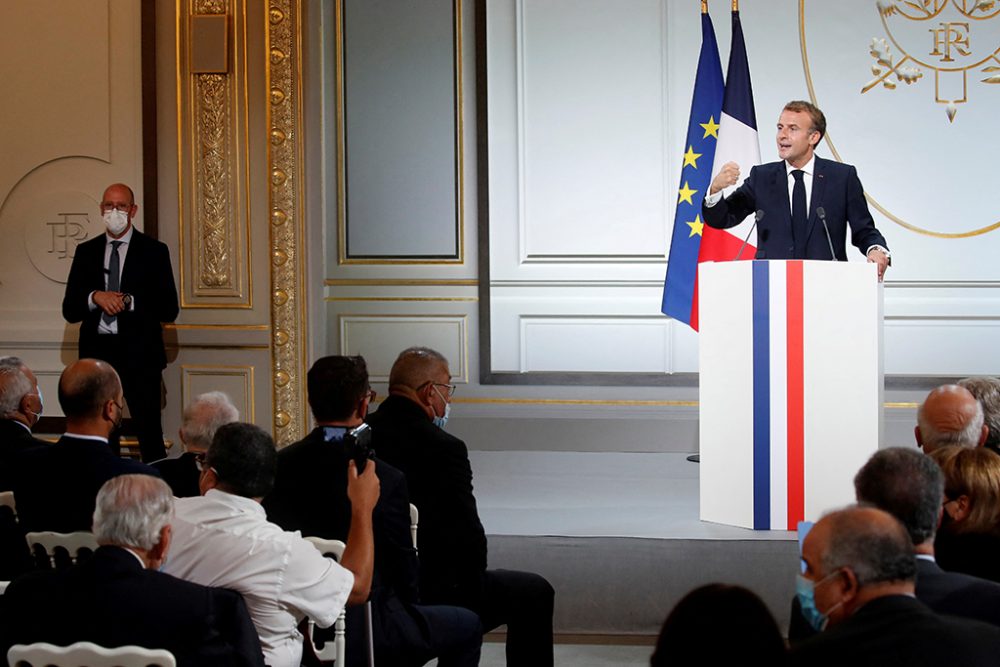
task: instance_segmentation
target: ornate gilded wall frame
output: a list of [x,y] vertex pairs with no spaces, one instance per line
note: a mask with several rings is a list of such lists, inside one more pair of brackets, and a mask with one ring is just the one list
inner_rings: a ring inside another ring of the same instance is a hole
[[305,374],[306,328],[305,256],[301,253],[304,230],[302,159],[301,8],[296,0],[270,0],[267,10],[266,74],[267,78],[268,175],[270,224],[272,353],[272,385],[275,441],[282,446],[302,438],[307,421],[304,385]]

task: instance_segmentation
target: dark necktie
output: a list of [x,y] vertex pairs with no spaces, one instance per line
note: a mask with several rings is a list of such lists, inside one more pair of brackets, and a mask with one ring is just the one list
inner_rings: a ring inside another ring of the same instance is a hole
[[[118,292],[120,288],[120,259],[118,249],[125,242],[119,241],[111,241],[112,247],[109,260],[108,268],[107,291],[114,292]],[[102,320],[109,325],[116,320],[116,316],[110,316],[103,312]]]
[[791,209],[792,213],[792,231],[794,243],[794,257],[798,259],[805,258],[807,229],[807,217],[806,196],[803,171],[796,169],[791,172],[795,182],[793,188]]

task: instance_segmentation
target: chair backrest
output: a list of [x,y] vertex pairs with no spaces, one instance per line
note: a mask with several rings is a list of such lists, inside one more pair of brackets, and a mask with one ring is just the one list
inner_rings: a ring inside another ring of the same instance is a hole
[[10,581],[0,581],[0,595],[3,595],[5,592],[10,583]]
[[94,533],[86,531],[80,531],[69,533],[59,533],[46,531],[28,532],[26,538],[29,548],[34,553],[36,545],[42,547],[51,561],[55,557],[57,549],[65,549],[71,561],[76,562],[82,551],[86,550],[92,552],[99,548]]
[[78,642],[66,647],[61,647],[46,643],[22,644],[11,646],[7,655],[11,667],[122,667],[176,667],[176,660],[169,651],[162,649],[149,649],[137,646],[126,646],[109,649],[89,642]]
[[16,519],[16,505],[13,491],[4,491],[0,493],[0,506],[5,506],[10,508]]
[[[315,641],[315,625],[312,619],[308,620],[307,635],[316,656],[322,662],[332,662],[338,666],[345,664],[346,639],[345,632],[345,612],[343,609],[334,624],[334,640],[330,642],[325,642],[322,648],[317,647]],[[327,539],[311,536],[304,538],[312,543],[324,556],[331,556],[335,561],[340,562],[346,545],[341,540]]]
[[409,504],[410,520],[411,524],[410,525],[411,538],[415,551],[417,548],[417,534],[419,519],[419,513],[417,507],[411,503]]

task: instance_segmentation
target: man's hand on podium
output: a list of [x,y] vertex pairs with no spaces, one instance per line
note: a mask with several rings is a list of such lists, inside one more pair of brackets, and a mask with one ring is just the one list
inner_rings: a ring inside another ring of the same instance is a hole
[[881,283],[885,272],[890,263],[889,255],[882,250],[876,247],[872,247],[867,254],[868,263],[876,263],[878,266],[878,278]]

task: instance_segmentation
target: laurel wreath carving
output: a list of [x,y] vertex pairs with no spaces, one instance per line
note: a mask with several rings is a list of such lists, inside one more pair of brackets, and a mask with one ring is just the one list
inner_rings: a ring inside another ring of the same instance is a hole
[[889,45],[884,38],[873,38],[870,47],[870,54],[876,61],[871,70],[875,78],[866,85],[865,89],[871,88],[878,83],[881,78],[883,87],[891,90],[896,88],[896,84],[886,74],[890,72],[896,75],[897,80],[909,85],[914,83],[923,76],[923,72],[918,67],[894,65],[894,58]]

